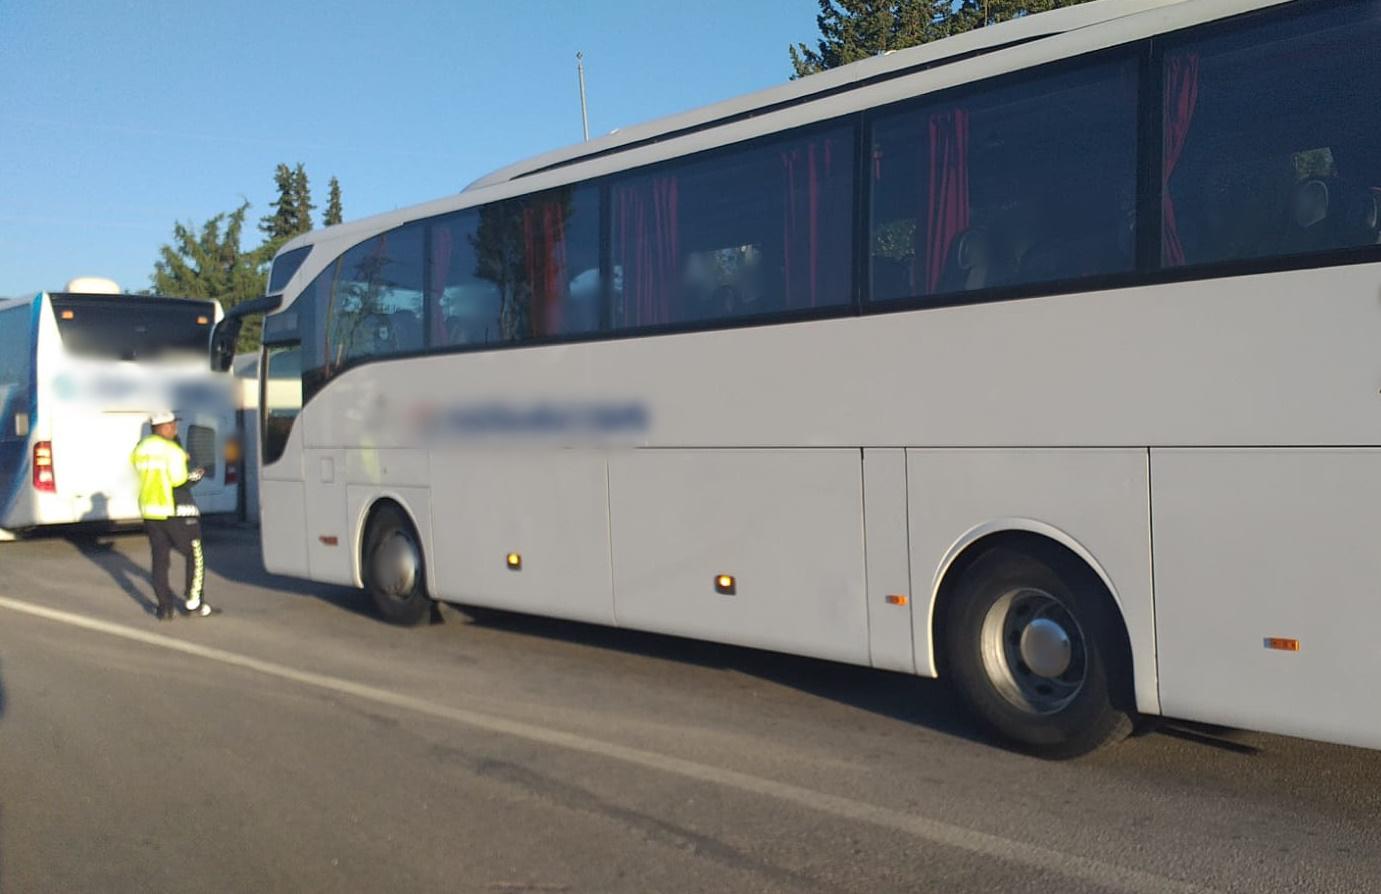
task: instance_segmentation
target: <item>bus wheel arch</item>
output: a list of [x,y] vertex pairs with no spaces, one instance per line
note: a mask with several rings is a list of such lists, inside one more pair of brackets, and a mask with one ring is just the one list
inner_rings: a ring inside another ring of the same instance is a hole
[[1076,757],[1123,738],[1132,731],[1135,715],[1132,654],[1125,616],[1107,574],[1081,546],[1058,530],[1033,530],[1034,526],[1003,526],[977,532],[955,545],[937,577],[929,622],[936,672],[955,686],[978,721],[991,733],[1025,751],[1045,757]]
[[385,494],[372,501],[364,511],[358,541],[358,578],[384,620],[400,626],[417,626],[432,617],[433,604],[428,592],[428,563],[425,548],[416,519],[403,502]]

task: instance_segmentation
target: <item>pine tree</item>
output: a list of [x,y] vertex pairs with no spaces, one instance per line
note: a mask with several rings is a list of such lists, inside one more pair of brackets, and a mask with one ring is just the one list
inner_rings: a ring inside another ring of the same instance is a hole
[[[226,310],[243,301],[261,296],[266,286],[266,245],[247,252],[240,247],[244,224],[250,205],[246,200],[236,210],[215,215],[200,226],[178,223],[174,225],[172,243],[161,246],[151,279],[152,291],[157,294],[180,297],[218,300]],[[247,321],[241,332],[239,350],[253,350],[258,344],[261,323],[257,318]]]
[[310,231],[313,227],[311,212],[317,207],[311,202],[310,191],[307,173],[303,164],[299,162],[291,175],[291,190],[293,198],[293,208],[296,214],[294,221],[292,235],[296,235]]
[[814,49],[801,42],[788,49],[794,78],[838,67],[888,51],[918,45],[994,23],[1088,1],[1083,0],[919,0],[818,0],[820,8],[816,20],[820,35]]
[[329,180],[328,195],[328,203],[324,212],[323,225],[328,226],[339,224],[343,221],[343,214],[340,185],[337,177],[333,176]]
[[265,234],[267,243],[279,245],[297,233],[296,227],[299,217],[294,177],[294,172],[285,164],[279,163],[276,168],[274,178],[277,195],[270,205],[274,210],[272,214],[261,218],[259,229]]

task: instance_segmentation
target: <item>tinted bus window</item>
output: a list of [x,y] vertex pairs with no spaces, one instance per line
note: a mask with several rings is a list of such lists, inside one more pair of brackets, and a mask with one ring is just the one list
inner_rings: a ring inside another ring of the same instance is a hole
[[984,85],[879,113],[875,119],[870,164],[872,185],[870,247],[873,300],[885,300],[949,294],[1130,271],[1134,268],[1136,173],[1137,76],[1131,58],[1049,73],[1026,74],[1005,83]]
[[0,312],[0,440],[27,436],[27,414],[29,410],[33,354],[30,331],[32,312],[31,305],[25,304]]
[[494,203],[479,209],[476,217],[465,214],[451,219],[434,235],[433,270],[439,280],[434,291],[451,307],[455,332],[450,344],[566,336],[598,331],[603,325],[602,290],[599,279],[600,213],[598,188],[580,186]]
[[477,243],[481,216],[478,209],[470,209],[437,220],[431,225],[428,306],[432,347],[485,345],[503,341],[503,288],[495,279],[482,276],[479,271]]
[[626,329],[722,320],[843,305],[851,301],[854,127],[840,125],[673,162],[617,180],[610,188],[614,293],[612,327]]
[[1377,96],[1381,96],[1381,68],[1376,65],[1376,47],[1381,44],[1381,2],[1286,4],[1286,8],[1230,25],[1230,30],[1211,28],[1172,44],[1164,55],[1163,262],[1170,266],[1259,257],[1296,255],[1373,245],[1378,242],[1378,202],[1381,198],[1381,130],[1376,123]]
[[423,320],[423,224],[410,224],[375,237],[348,250],[341,258],[334,282],[326,332],[330,369],[336,369],[353,360],[422,350],[425,343]]
[[312,246],[305,246],[285,253],[274,259],[272,266],[267,290],[267,294],[273,295],[282,291],[304,261],[311,250]]
[[282,455],[294,423],[301,410],[303,401],[301,352],[299,344],[267,346],[264,350],[264,367],[261,371],[262,430],[262,462],[267,465],[277,461]]
[[[293,299],[289,312],[296,315],[295,325],[281,337],[283,342],[300,341],[300,363],[302,370],[302,400],[307,402],[328,381],[330,372],[327,367],[326,318],[340,261],[338,257],[325,268]],[[275,316],[271,315],[265,319],[264,344],[275,344],[278,338],[274,322]]]
[[206,357],[215,314],[214,306],[208,302],[174,299],[146,299],[133,296],[105,297],[53,295],[51,305],[64,348],[70,355],[103,360],[145,361],[175,356]]

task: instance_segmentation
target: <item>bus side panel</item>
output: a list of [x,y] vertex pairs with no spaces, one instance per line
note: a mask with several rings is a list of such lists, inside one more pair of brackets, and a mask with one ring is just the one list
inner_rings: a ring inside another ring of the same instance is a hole
[[[613,455],[610,461],[610,501],[613,526],[616,611],[619,625],[866,665],[870,662],[864,561],[861,457],[858,449],[770,450],[635,450]],[[715,585],[719,574],[734,577],[733,592],[720,592]]]
[[[866,536],[867,600],[871,661],[873,667],[908,673],[916,673],[912,614],[916,600],[911,597],[907,512],[906,454],[901,448],[868,448],[863,451],[865,529]],[[887,600],[896,596],[908,597],[899,604]]]
[[351,531],[352,517],[347,514],[347,486],[346,451],[303,448],[303,460],[307,526],[305,543],[312,580],[354,586],[356,566]]
[[[1381,529],[1381,449],[1169,449],[1152,451],[1158,641],[1161,649],[1163,709],[1169,715],[1369,747],[1381,747],[1381,726],[1377,720],[1376,680],[1381,676],[1381,553],[1376,538]],[[1282,648],[1271,638],[1298,640],[1298,652]]]
[[306,545],[307,525],[300,426],[296,426],[290,434],[281,456],[276,461],[259,467],[260,536],[265,568],[270,572],[308,578],[310,574]]
[[[437,451],[432,457],[432,503],[437,535],[433,552],[434,586],[444,599],[604,624],[613,623],[613,585],[609,540],[608,470],[605,455],[600,451],[515,448],[507,451],[479,449]],[[521,567],[511,568],[506,559],[511,552],[520,555]]]
[[1143,449],[970,449],[912,449],[908,451],[908,491],[912,562],[912,590],[918,603],[914,612],[917,669],[923,675],[934,676],[936,644],[932,642],[933,601],[947,564],[967,546],[987,534],[1005,530],[1023,530],[1046,535],[1081,553],[1108,582],[1121,612],[1132,646],[1135,693],[1139,711],[1158,713],[1155,611],[1152,596],[1150,518],[1147,451]]
[[307,530],[304,485],[299,481],[276,480],[261,488],[260,501],[262,509],[261,522],[261,540],[264,566],[269,572],[308,578],[310,574],[305,540]]

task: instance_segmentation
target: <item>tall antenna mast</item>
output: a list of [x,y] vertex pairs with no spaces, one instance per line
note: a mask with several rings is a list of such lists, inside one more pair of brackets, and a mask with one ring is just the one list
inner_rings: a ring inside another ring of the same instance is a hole
[[583,132],[584,141],[589,141],[589,132],[584,72],[583,65],[583,52],[576,53],[578,74]]

